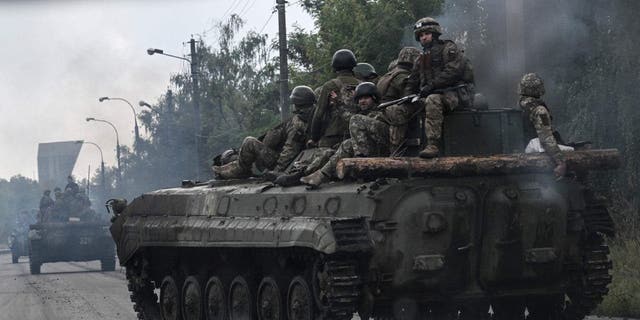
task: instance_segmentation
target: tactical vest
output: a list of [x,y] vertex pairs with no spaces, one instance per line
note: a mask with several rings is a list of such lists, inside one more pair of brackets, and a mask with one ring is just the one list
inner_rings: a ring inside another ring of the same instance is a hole
[[351,84],[345,83],[338,78],[332,79],[332,81],[338,89],[337,98],[334,100],[335,104],[331,106],[326,119],[328,120],[327,127],[323,135],[324,140],[328,140],[325,138],[330,138],[331,142],[338,143],[345,139],[349,136],[348,121],[349,120],[344,118],[345,112],[353,113],[357,109],[353,100],[355,88],[359,82],[358,80],[356,84]]
[[379,92],[383,102],[395,100],[401,98],[404,92],[404,88],[399,88],[398,94],[387,96],[389,90],[392,82],[399,76],[403,76],[408,77],[411,71],[407,69],[398,66],[391,71],[382,76],[379,80],[377,86]]

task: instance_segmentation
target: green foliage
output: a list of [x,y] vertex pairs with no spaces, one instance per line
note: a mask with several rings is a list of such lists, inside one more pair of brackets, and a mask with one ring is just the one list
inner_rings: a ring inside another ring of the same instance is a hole
[[6,243],[7,239],[10,234],[15,222],[16,216],[20,211],[25,210],[31,211],[34,209],[38,209],[40,197],[42,193],[36,181],[30,179],[19,175],[11,178],[10,180],[0,179],[0,243]]
[[613,317],[631,317],[636,318],[640,317],[640,270],[637,265],[640,265],[640,256],[636,253],[640,252],[640,238],[635,239],[615,242],[611,245],[611,257],[614,262],[612,274],[613,278],[613,282],[609,287],[609,292],[594,314]]

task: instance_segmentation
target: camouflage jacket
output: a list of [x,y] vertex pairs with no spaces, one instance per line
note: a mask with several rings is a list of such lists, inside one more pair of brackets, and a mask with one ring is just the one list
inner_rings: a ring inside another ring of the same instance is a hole
[[294,158],[303,150],[308,138],[307,130],[309,125],[303,116],[295,114],[290,119],[271,129],[267,132],[263,139],[265,146],[275,151],[280,153],[276,163],[275,171],[284,171]]
[[[349,110],[351,106],[346,106],[339,100],[348,100],[348,97],[340,97],[341,92],[344,86],[348,86],[355,90],[355,88],[360,82],[351,71],[339,71],[336,78],[328,81],[322,85],[318,99],[317,107],[312,118],[310,128],[310,133],[311,139],[317,142],[324,138],[329,138],[327,139],[329,145],[321,145],[328,146],[341,142],[344,138],[348,137],[348,117],[344,116],[344,112]],[[339,97],[335,99],[332,98],[332,92]]]
[[519,104],[523,111],[523,115],[529,121],[525,121],[525,138],[528,140],[536,137],[539,138],[541,145],[544,149],[552,158],[556,164],[565,159],[553,134],[553,131],[551,125],[551,117],[548,109],[544,101],[540,99],[526,96],[521,96]]
[[420,93],[421,88],[426,86],[432,89],[444,89],[463,84],[473,84],[474,80],[473,73],[470,63],[463,53],[452,40],[436,40],[433,44],[424,51],[416,61],[414,65],[408,80],[405,95]]
[[399,99],[403,97],[405,93],[405,89],[409,76],[411,73],[411,69],[405,65],[399,64],[389,72],[382,76],[379,80],[377,84],[378,91],[380,92],[381,100],[382,103]]

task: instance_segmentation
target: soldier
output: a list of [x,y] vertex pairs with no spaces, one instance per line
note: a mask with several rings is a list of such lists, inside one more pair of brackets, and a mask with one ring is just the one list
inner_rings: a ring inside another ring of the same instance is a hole
[[242,178],[250,176],[254,165],[259,171],[272,170],[282,172],[303,148],[308,137],[307,133],[308,123],[313,111],[313,106],[316,101],[316,97],[312,89],[306,86],[297,86],[292,91],[290,99],[294,106],[293,110],[294,116],[274,128],[270,129],[261,140],[251,137],[245,138],[239,151],[238,159],[224,165],[212,167],[217,178],[221,179]]
[[[407,81],[412,69],[414,63],[420,55],[420,50],[414,47],[405,47],[398,53],[398,58],[394,60],[396,63],[392,70],[381,77],[378,83],[378,89],[382,97],[382,102],[388,102],[402,98],[405,94]],[[415,105],[399,104],[401,105],[391,105],[385,109],[385,114],[390,122],[390,150],[392,154],[399,150],[405,139],[407,129],[407,125],[412,115],[416,114],[417,109]]]
[[544,83],[541,77],[534,73],[530,73],[524,75],[519,84],[518,88],[518,92],[520,96],[519,104],[524,112],[522,115],[530,121],[525,121],[525,139],[529,140],[535,138],[539,138],[540,144],[553,160],[556,166],[553,173],[558,177],[563,177],[566,173],[566,165],[565,160],[551,128],[551,118],[549,110],[542,98],[545,93]]
[[307,145],[310,147],[328,147],[335,148],[349,135],[347,111],[354,110],[353,95],[355,88],[360,82],[354,75],[353,69],[357,64],[355,55],[350,50],[342,49],[335,52],[332,59],[332,67],[336,74],[336,78],[330,80],[322,85],[318,99],[318,104],[312,118],[310,133],[311,137]]
[[414,47],[403,47],[400,51],[392,69],[380,78],[377,84],[377,87],[380,94],[382,103],[402,98],[404,96],[406,85],[414,63],[420,55],[420,50]]
[[389,128],[382,112],[376,110],[376,106],[379,104],[380,98],[376,85],[370,82],[364,82],[357,86],[354,96],[354,100],[358,103],[358,112],[351,116],[349,124],[350,138],[342,142],[336,152],[322,168],[300,179],[301,182],[312,187],[316,187],[334,177],[337,163],[341,159],[351,157],[361,157],[384,156],[388,155],[388,139]]
[[40,210],[39,217],[42,218],[46,215],[49,210],[54,204],[54,200],[50,197],[51,191],[46,189],[43,193],[43,195],[40,200],[39,209]]
[[363,82],[368,82],[377,83],[379,76],[374,68],[371,64],[367,63],[358,63],[353,69],[355,77],[359,80]]
[[420,42],[424,51],[415,64],[408,80],[406,94],[419,94],[421,98],[418,102],[424,104],[425,116],[426,147],[420,153],[420,157],[425,158],[437,157],[439,153],[439,146],[441,138],[444,113],[459,107],[471,107],[473,103],[474,81],[471,64],[454,42],[449,40],[441,40],[442,28],[435,19],[428,17],[418,20],[414,28],[415,39]]
[[64,190],[66,194],[67,192],[74,195],[79,192],[79,186],[75,182],[73,176],[69,175],[67,179],[68,182]]

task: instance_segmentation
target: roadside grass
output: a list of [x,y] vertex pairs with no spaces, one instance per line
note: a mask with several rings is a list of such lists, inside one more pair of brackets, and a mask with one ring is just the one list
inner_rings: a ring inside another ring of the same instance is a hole
[[617,227],[617,238],[608,241],[611,251],[611,258],[613,262],[613,268],[612,272],[613,280],[609,287],[609,293],[604,299],[600,306],[596,309],[595,314],[603,316],[640,318],[640,216],[637,210],[637,202],[619,195],[612,202],[611,212]]
[[601,316],[628,317],[636,318],[640,317],[640,240],[637,238],[614,241],[610,241],[611,255],[613,262],[613,268],[612,273],[613,279],[609,289],[609,293],[594,313]]

